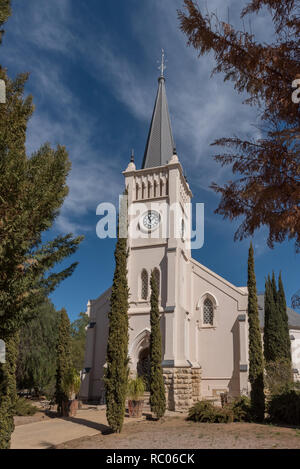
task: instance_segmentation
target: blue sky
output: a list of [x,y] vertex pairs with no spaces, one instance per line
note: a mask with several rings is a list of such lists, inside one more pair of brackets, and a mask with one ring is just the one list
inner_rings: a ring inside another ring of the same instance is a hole
[[[46,141],[66,145],[73,166],[68,181],[70,192],[49,236],[71,232],[85,235],[85,239],[71,261],[80,261],[76,272],[60,286],[51,297],[57,309],[65,306],[72,320],[85,309],[88,299],[98,297],[111,283],[114,267],[114,240],[99,240],[96,235],[96,206],[103,201],[117,202],[118,194],[123,192],[123,171],[128,164],[131,148],[135,149],[137,167],[141,164],[156,93],[160,50],[164,47],[167,60],[166,83],[171,122],[178,155],[187,175],[196,202],[205,202],[205,242],[203,248],[193,252],[193,257],[239,287],[247,284],[247,259],[249,240],[234,243],[233,236],[239,223],[226,221],[214,213],[220,199],[209,187],[212,181],[223,183],[230,179],[231,173],[214,162],[212,156],[216,150],[208,145],[216,138],[224,136],[260,137],[256,126],[256,110],[241,103],[245,97],[234,92],[233,83],[224,83],[222,75],[210,76],[215,61],[211,55],[199,58],[194,50],[186,46],[186,38],[179,29],[176,9],[182,6],[182,0],[117,0],[109,2],[104,0],[13,0],[13,14],[7,23],[3,45],[0,49],[0,63],[7,68],[12,78],[19,72],[30,71],[30,78],[25,91],[33,94],[36,108],[28,129],[27,148],[29,154]],[[266,230],[262,229],[253,238],[255,252],[257,283],[258,291],[264,290],[264,277],[273,270],[278,274],[281,269],[289,305],[292,293],[300,288],[299,273],[299,256],[295,254],[293,242],[285,242],[271,250],[266,245]],[[230,23],[241,27],[239,13],[244,0],[210,0],[208,8],[226,20],[229,6]],[[273,33],[269,15],[265,11],[251,19],[251,29],[261,41],[269,40]]]

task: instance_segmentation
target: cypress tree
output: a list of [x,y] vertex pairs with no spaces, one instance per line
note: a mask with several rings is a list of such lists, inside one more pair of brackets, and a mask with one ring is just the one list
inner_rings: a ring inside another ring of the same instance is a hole
[[151,410],[159,420],[164,415],[166,408],[166,403],[164,383],[161,363],[162,359],[162,346],[160,326],[159,299],[159,289],[154,271],[152,271],[150,280],[151,292],[150,302],[151,306],[150,317],[151,332],[150,339],[150,404]]
[[258,309],[255,272],[254,267],[254,258],[252,242],[250,244],[248,262],[248,311],[249,333],[249,380],[251,384],[251,405],[254,419],[257,421],[263,421],[264,417],[265,404],[263,370],[263,358],[261,338]]
[[128,303],[129,293],[127,277],[127,239],[119,237],[119,232],[120,228],[118,226],[118,237],[115,250],[115,269],[110,302],[109,321],[109,328],[107,348],[107,366],[105,376],[106,406],[106,414],[107,420],[113,432],[121,432],[123,424],[125,412],[125,404],[129,369],[128,371]]
[[284,334],[284,328],[282,315],[278,301],[278,294],[276,284],[275,275],[273,271],[272,275],[272,279],[268,278],[267,293],[267,297],[265,300],[265,317],[267,317],[267,322],[265,325],[265,329],[264,336],[268,339],[264,345],[264,354],[266,363],[275,362],[282,359],[285,354],[284,350],[286,350],[286,340]]
[[69,318],[65,309],[63,308],[60,312],[59,328],[58,333],[58,341],[56,350],[57,356],[56,383],[55,397],[58,405],[58,413],[64,416],[64,405],[69,399],[66,389],[66,385],[68,378],[70,374],[71,364],[71,331]]
[[286,361],[287,365],[291,367],[291,346],[289,333],[288,320],[287,309],[284,289],[281,275],[280,271],[278,282],[277,302],[279,311],[280,311],[280,316],[282,324],[282,338],[283,346],[281,355],[282,359]]
[[278,284],[278,291],[276,285],[275,275],[273,271],[272,277],[271,281],[269,277],[266,287],[265,302],[265,328],[264,335],[265,339],[264,348],[264,353],[266,364],[268,389],[273,393],[281,392],[292,381],[291,364],[291,355],[287,313],[285,295],[281,275],[279,275]]
[[264,346],[263,347],[265,362],[269,361],[268,360],[269,350],[270,347],[269,344],[270,339],[269,338],[269,322],[271,306],[270,303],[271,299],[270,294],[271,296],[270,287],[270,279],[269,274],[265,282],[264,307],[264,325],[263,342]]

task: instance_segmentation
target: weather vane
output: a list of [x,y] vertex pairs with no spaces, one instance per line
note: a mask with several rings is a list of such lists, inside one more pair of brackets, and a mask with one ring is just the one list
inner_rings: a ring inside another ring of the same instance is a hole
[[166,69],[165,60],[165,56],[164,49],[162,49],[161,63],[159,67],[158,68],[161,72],[161,77],[164,77],[164,70]]

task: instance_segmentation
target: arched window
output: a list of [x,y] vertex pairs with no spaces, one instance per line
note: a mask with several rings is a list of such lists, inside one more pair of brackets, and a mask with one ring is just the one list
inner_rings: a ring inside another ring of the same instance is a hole
[[139,187],[137,183],[136,185],[136,200],[140,199],[139,198]]
[[154,274],[155,278],[158,288],[158,293],[160,293],[160,272],[158,268],[155,268],[154,270]]
[[148,198],[152,197],[151,196],[151,183],[152,182],[148,181]]
[[142,199],[146,198],[145,197],[145,192],[146,186],[145,188],[145,184],[143,181],[142,186]]
[[161,178],[160,183],[160,196],[163,196],[163,184],[164,186],[163,181]]
[[146,270],[144,268],[141,274],[141,297],[143,300],[147,300],[148,296],[148,274]]
[[214,315],[214,311],[213,302],[208,298],[207,297],[204,301],[203,306],[203,324],[208,325],[213,325]]
[[155,179],[154,184],[154,197],[157,197],[157,182]]

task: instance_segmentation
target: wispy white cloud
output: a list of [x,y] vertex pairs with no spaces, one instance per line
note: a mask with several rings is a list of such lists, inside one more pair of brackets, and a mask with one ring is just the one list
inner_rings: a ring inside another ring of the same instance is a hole
[[[215,61],[211,55],[198,59],[195,50],[186,47],[186,37],[180,32],[176,9],[182,7],[182,0],[154,0],[140,3],[132,10],[130,27],[136,44],[136,55],[141,54],[141,61],[132,59],[132,50],[120,52],[119,39],[108,28],[90,29],[73,15],[73,6],[71,0],[60,0],[44,1],[28,0],[28,7],[25,14],[16,8],[14,19],[17,25],[14,40],[18,42],[18,48],[11,44],[10,64],[17,63],[21,69],[27,70],[28,54],[30,54],[31,85],[37,100],[37,109],[30,123],[27,144],[28,152],[33,151],[46,141],[54,145],[58,143],[66,144],[72,161],[72,171],[68,180],[70,190],[57,223],[58,228],[65,229],[69,226],[84,228],[81,217],[94,210],[100,200],[111,200],[119,193],[122,182],[121,175],[120,153],[112,157],[110,149],[101,144],[101,134],[95,146],[92,138],[99,133],[99,121],[86,109],[82,109],[80,98],[73,93],[71,84],[66,81],[64,60],[55,60],[49,53],[59,54],[69,60],[73,58],[101,85],[105,82],[117,100],[123,103],[135,118],[144,122],[145,128],[149,125],[155,94],[154,78],[161,47],[165,48],[168,60],[167,87],[173,130],[180,158],[189,173],[193,187],[208,190],[211,180],[221,183],[228,179],[231,172],[214,162],[212,155],[215,151],[209,144],[217,137],[237,135],[244,136],[254,136],[257,131],[250,124],[255,121],[255,110],[242,104],[243,98],[234,91],[232,83],[224,83],[221,76],[209,77]],[[217,11],[220,17],[227,17],[229,8],[230,23],[243,27],[238,15],[241,9],[241,0],[210,0],[209,11]],[[251,23],[256,34],[270,33],[270,27],[263,15]]]

